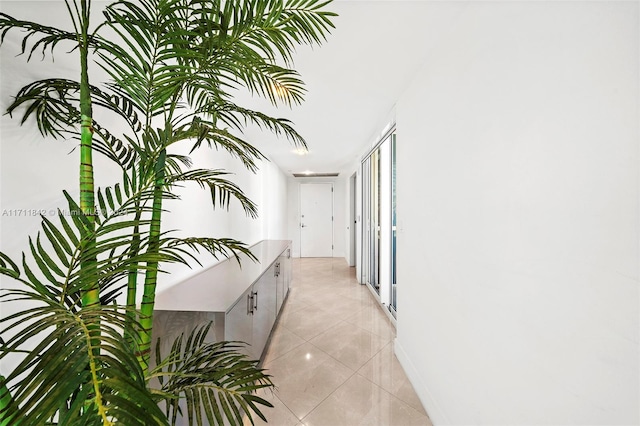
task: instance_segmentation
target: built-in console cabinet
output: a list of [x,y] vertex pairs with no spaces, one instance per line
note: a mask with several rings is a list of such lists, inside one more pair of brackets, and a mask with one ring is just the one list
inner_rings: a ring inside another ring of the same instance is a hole
[[153,337],[155,341],[160,336],[162,353],[167,354],[175,338],[183,333],[187,335],[193,328],[212,322],[212,326],[206,339],[211,342],[225,340],[242,341],[249,344],[244,352],[251,357],[257,359],[261,358],[273,327],[289,291],[292,273],[291,262],[291,240],[264,240],[251,247],[251,251],[258,260],[258,263],[243,255],[240,264],[233,258],[228,259],[193,276],[188,279],[157,294],[153,328]]

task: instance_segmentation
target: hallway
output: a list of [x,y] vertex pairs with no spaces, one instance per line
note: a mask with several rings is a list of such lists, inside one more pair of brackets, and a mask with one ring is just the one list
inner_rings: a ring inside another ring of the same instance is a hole
[[[293,279],[287,302],[276,325],[264,359],[264,366],[272,376],[277,389],[273,394],[266,392],[262,395],[275,406],[264,410],[269,425],[284,426],[338,426],[371,425],[389,426],[432,425],[393,352],[395,329],[366,287],[357,283],[354,268],[349,268],[343,258],[305,258],[293,260]],[[256,424],[264,423],[255,415]]]

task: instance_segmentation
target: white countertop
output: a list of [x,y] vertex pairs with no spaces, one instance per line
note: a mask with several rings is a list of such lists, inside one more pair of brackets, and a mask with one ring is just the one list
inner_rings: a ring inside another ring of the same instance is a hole
[[250,286],[263,274],[292,241],[286,240],[264,240],[250,247],[251,252],[258,258],[259,262],[252,261],[245,255],[241,256],[241,267],[233,257],[210,267],[191,277],[157,294],[155,301],[155,310],[222,312],[227,312]]

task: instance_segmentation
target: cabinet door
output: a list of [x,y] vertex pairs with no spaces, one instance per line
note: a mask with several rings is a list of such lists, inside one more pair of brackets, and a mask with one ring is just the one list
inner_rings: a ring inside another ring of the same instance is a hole
[[253,327],[252,354],[256,359],[260,358],[273,326],[275,322],[276,314],[276,286],[275,265],[268,269],[253,286],[253,296],[254,300],[253,317]]
[[225,316],[225,340],[230,341],[240,341],[245,342],[249,345],[239,352],[253,357],[253,352],[252,348],[253,342],[253,317],[251,311],[253,301],[252,296],[252,290],[250,287],[227,313]]
[[276,263],[277,266],[276,271],[276,317],[278,314],[282,306],[285,296],[286,298],[287,289],[285,289],[285,275],[283,272],[284,261],[287,256],[281,255],[278,259]]
[[288,293],[290,287],[292,279],[292,266],[291,249],[290,245],[284,253],[284,257],[281,268],[281,274],[283,277],[284,285],[283,283],[284,289],[284,298]]
[[286,298],[289,290],[291,281],[292,273],[292,268],[291,249],[289,246],[281,255],[279,258],[280,266],[278,279],[280,280],[279,285],[282,289],[282,299],[278,309],[280,309],[282,304]]

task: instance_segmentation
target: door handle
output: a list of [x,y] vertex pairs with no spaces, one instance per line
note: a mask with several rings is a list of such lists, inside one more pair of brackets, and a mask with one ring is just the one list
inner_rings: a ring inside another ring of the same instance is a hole
[[254,297],[254,304],[252,312],[255,311],[257,311],[258,307],[258,292],[255,292],[253,293]]

